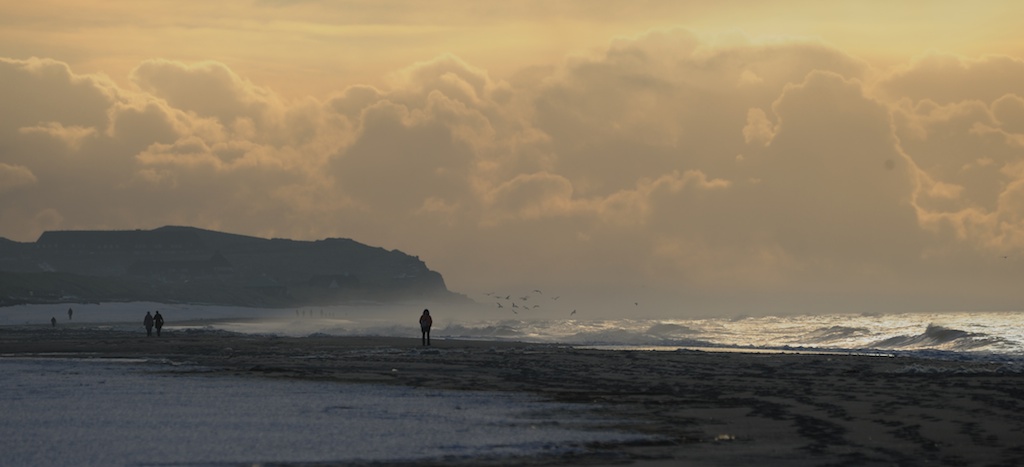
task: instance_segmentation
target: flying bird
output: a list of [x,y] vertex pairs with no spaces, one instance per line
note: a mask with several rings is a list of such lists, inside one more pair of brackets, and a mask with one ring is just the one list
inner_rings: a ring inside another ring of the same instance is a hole
[[542,294],[541,290],[537,289],[534,289],[533,292],[535,292],[539,294]]
[[512,304],[513,309],[514,308],[518,308],[518,307],[515,303],[514,301]]
[[574,309],[570,314],[570,316],[572,316],[576,314],[576,310]]
[[561,297],[559,296],[555,296],[550,299],[554,300],[557,300]]
[[499,301],[497,304],[498,309],[499,308],[503,308],[502,304]]

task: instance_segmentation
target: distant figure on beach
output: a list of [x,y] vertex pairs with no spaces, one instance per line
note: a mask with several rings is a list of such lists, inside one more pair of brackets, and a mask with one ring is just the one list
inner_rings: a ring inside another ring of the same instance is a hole
[[152,336],[152,329],[154,325],[154,319],[150,312],[147,311],[146,315],[144,319],[143,323],[146,329],[147,337]]
[[419,320],[420,325],[422,334],[422,345],[426,346],[430,346],[430,331],[432,324],[432,319],[428,309],[424,309],[423,313]]
[[164,324],[164,319],[160,312],[156,310],[155,315],[153,320],[156,331],[158,338],[161,334],[161,329]]
[[51,323],[52,327],[55,327],[57,321],[55,317],[51,317]]
[[72,318],[73,311],[72,308],[69,308],[67,313],[68,315],[69,320],[73,319]]

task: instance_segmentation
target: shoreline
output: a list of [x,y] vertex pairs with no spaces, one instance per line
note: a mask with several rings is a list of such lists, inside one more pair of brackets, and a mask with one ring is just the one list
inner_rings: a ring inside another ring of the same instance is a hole
[[35,326],[0,326],[0,358],[52,355],[92,358],[145,358],[174,364],[174,371],[264,378],[385,384],[435,389],[533,393],[547,400],[585,404],[608,421],[610,428],[660,437],[661,442],[593,446],[591,456],[514,461],[538,465],[673,465],[682,461],[695,465],[796,465],[855,464],[859,465],[953,463],[963,465],[1024,464],[1024,390],[1024,373],[992,363],[849,355],[586,349],[554,344],[436,339],[430,347],[420,346],[420,338],[245,335],[213,330],[164,331],[164,336],[147,338],[143,333],[104,329],[86,325],[57,329]]

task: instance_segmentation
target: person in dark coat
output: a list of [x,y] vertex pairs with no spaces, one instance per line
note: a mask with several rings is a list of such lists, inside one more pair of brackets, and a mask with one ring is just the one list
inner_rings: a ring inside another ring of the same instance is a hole
[[419,320],[421,328],[422,336],[422,345],[426,346],[430,346],[430,330],[432,326],[432,319],[428,309],[425,309]]
[[160,312],[156,310],[154,318],[154,324],[158,338],[161,334],[161,329],[164,324],[164,319]]
[[55,327],[57,321],[55,317],[51,317],[51,323],[52,327]]
[[147,311],[146,315],[144,319],[143,323],[146,329],[147,337],[152,336],[152,329],[154,325],[154,319],[150,312]]

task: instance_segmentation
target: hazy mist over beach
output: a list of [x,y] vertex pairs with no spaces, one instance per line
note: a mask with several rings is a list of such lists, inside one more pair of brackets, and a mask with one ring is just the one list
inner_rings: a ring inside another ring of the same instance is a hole
[[381,1],[177,3],[54,2],[4,2],[0,40],[0,236],[28,243],[49,229],[143,229],[182,224],[268,238],[316,239],[342,237],[415,255],[444,276],[447,287],[479,302],[480,313],[511,318],[597,317],[677,317],[1024,309],[1024,35],[1019,26],[1024,4],[1008,1],[966,2],[675,2],[531,1],[506,3]]

